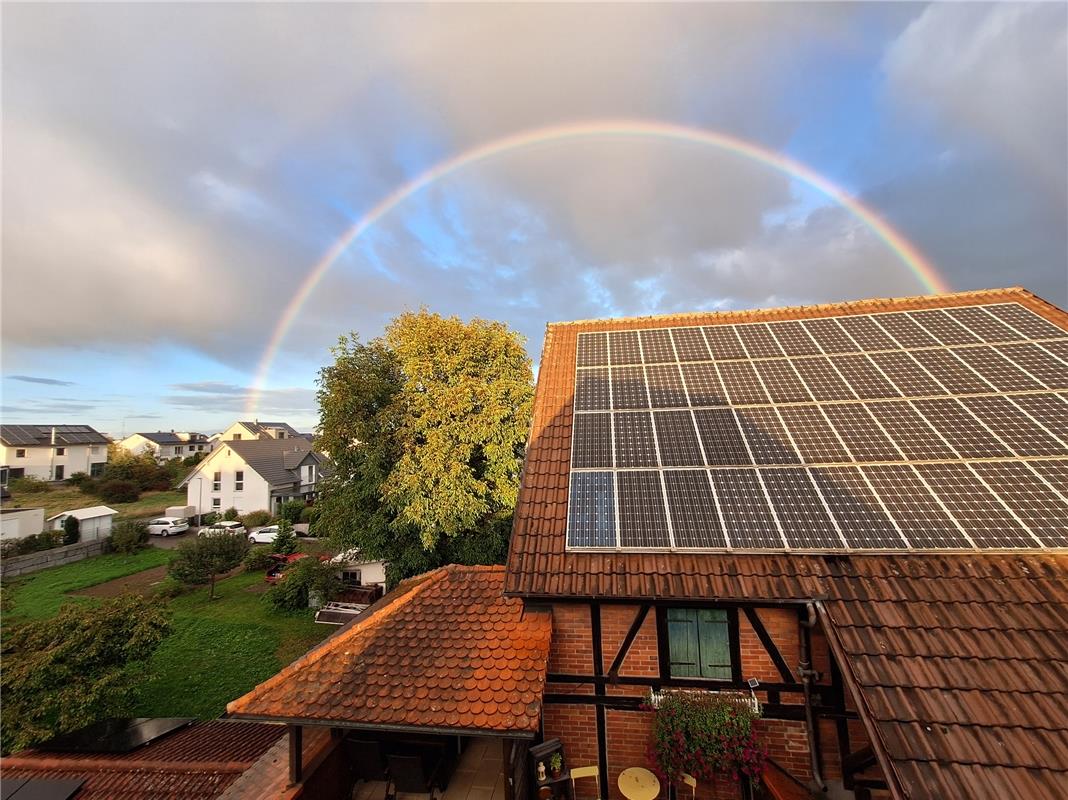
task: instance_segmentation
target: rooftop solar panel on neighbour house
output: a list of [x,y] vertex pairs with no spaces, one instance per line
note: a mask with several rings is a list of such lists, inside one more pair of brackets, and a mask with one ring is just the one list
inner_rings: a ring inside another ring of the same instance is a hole
[[1068,388],[1068,333],[1018,303],[717,325],[578,333],[567,547],[571,548],[873,550],[1068,547],[1068,395],[1051,390]]

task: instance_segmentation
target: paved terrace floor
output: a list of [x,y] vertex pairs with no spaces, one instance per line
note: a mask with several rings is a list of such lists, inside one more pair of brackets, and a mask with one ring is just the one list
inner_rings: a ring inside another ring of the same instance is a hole
[[[502,773],[502,745],[499,739],[475,738],[470,741],[467,746],[441,800],[505,800],[504,780]],[[358,783],[353,792],[353,800],[384,800],[386,784],[380,781]],[[426,800],[427,794],[397,793],[397,800]]]

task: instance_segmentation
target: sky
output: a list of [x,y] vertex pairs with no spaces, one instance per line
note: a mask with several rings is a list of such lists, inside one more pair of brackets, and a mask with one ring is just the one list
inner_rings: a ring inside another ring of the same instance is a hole
[[[465,164],[404,198],[343,249],[337,241],[370,210],[434,165],[497,140],[541,128],[613,120],[684,126],[739,140],[801,163],[872,210],[923,254],[951,291],[1019,285],[1068,307],[1068,4],[787,3],[530,5],[4,4],[2,10],[2,269],[0,273],[0,420],[6,423],[85,423],[114,435],[147,430],[219,431],[236,418],[282,419],[305,431],[316,425],[315,379],[338,337],[352,331],[369,340],[403,310],[502,320],[523,335],[536,368],[547,321],[926,294],[926,287],[863,219],[806,181],[728,148],[662,137],[609,135],[543,140]],[[266,348],[308,276],[331,250],[339,251],[294,317],[264,373],[255,409],[249,401]]]

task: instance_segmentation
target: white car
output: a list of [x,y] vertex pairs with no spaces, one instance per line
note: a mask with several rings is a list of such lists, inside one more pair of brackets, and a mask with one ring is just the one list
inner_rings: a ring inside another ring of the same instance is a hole
[[233,535],[245,535],[248,531],[240,521],[220,521],[201,528],[198,534],[200,536]]
[[164,537],[174,534],[179,534],[188,531],[190,526],[187,519],[182,517],[162,517],[151,520],[148,524],[148,532],[153,535],[160,535]]
[[250,543],[254,544],[267,543],[273,543],[279,532],[279,525],[271,525],[254,530],[248,537]]

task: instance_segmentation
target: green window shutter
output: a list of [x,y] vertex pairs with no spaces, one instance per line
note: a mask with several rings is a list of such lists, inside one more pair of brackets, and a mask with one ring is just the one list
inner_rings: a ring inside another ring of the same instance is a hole
[[701,677],[700,651],[698,640],[698,628],[697,611],[693,609],[684,609],[668,608],[667,613],[667,626],[669,645],[669,668],[671,677]]
[[702,609],[697,611],[697,621],[700,662],[700,677],[721,680],[729,680],[732,676],[727,611],[720,609]]

